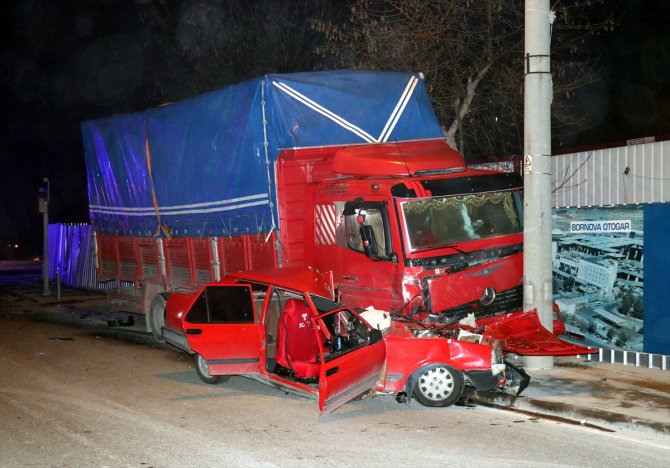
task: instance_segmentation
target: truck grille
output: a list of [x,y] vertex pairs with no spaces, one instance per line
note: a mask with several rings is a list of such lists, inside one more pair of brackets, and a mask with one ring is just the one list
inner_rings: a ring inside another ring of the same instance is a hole
[[488,317],[522,309],[523,301],[523,286],[519,286],[514,288],[497,292],[494,302],[487,306],[482,305],[479,301],[474,301],[434,313],[440,316],[440,322],[450,322],[454,320],[459,320],[470,313],[474,313],[476,318]]

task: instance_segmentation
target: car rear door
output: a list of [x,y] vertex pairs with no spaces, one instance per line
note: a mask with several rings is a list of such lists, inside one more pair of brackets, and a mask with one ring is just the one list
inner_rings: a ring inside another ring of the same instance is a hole
[[261,335],[258,317],[259,312],[254,309],[252,290],[249,285],[210,285],[204,287],[184,317],[184,331],[191,349],[207,361],[210,375],[233,375],[258,373],[261,341]]
[[322,415],[328,414],[352,399],[374,387],[384,368],[386,356],[385,344],[379,331],[370,329],[358,314],[347,308],[340,308],[320,315],[313,320],[316,329],[324,330],[324,334],[327,338],[321,349],[321,367],[319,379],[319,408]]

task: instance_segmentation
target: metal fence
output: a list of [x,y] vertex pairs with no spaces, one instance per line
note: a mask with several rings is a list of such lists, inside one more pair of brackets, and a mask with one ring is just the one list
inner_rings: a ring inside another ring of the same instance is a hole
[[665,371],[670,370],[669,366],[670,356],[658,354],[654,354],[617,349],[599,348],[597,355],[591,354],[585,356],[587,361],[591,361],[615,364],[632,365],[638,367],[656,368]]
[[122,282],[119,286],[115,281],[97,282],[94,249],[94,242],[93,231],[88,224],[68,224],[58,223],[49,225],[49,279],[56,279],[59,274],[61,283],[65,285],[84,289],[107,290],[119,287],[131,287],[133,283]]

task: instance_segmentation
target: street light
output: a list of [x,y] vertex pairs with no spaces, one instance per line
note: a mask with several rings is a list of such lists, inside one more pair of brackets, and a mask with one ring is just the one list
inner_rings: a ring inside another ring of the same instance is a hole
[[43,214],[43,296],[50,296],[49,283],[49,258],[48,228],[49,224],[48,215],[48,210],[50,194],[50,184],[48,178],[44,177],[42,182],[46,185],[39,186],[39,212]]

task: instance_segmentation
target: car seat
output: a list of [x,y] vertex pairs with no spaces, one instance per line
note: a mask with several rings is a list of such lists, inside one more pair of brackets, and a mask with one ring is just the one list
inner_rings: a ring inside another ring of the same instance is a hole
[[318,377],[321,365],[318,361],[319,351],[317,336],[322,336],[322,332],[318,329],[316,334],[311,319],[313,315],[311,310],[302,300],[294,299],[287,299],[283,312],[279,319],[277,334],[277,345],[276,360],[278,364],[292,371],[296,378],[311,378]]

